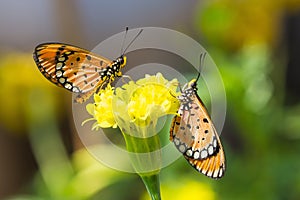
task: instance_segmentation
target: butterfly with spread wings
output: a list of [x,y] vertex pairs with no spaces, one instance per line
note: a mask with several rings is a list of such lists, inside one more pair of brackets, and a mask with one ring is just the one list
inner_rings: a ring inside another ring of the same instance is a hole
[[[33,57],[41,73],[49,80],[53,83],[74,93],[78,93],[78,95],[75,99],[75,102],[83,103],[85,101],[100,88],[102,88],[105,84],[110,83],[117,77],[123,76],[121,70],[126,64],[126,56],[123,55],[127,49],[140,34],[142,32],[142,28],[139,32],[124,50],[120,57],[112,61],[82,48],[61,43],[44,43],[37,46],[34,51]],[[126,27],[125,37],[128,30]]]
[[[178,113],[173,119],[170,131],[170,139],[175,145],[178,150],[183,154],[185,158],[195,169],[209,177],[216,179],[220,178],[224,175],[225,169],[225,154],[221,142],[210,117],[202,101],[197,93],[197,82],[200,76],[199,72],[197,79],[192,79],[189,83],[185,84],[182,90],[182,94],[178,98],[180,102]],[[206,54],[201,54],[200,59],[200,68],[203,63]]]

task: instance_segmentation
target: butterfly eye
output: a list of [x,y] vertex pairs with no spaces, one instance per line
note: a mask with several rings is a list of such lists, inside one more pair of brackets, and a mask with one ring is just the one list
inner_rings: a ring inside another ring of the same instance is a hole
[[121,56],[120,58],[118,58],[117,62],[119,62],[121,64],[125,63],[124,62],[124,60]]
[[194,79],[189,82],[189,86],[194,89],[197,89],[197,84],[196,79]]
[[125,56],[121,56],[120,59],[120,63],[122,67],[126,65],[127,59],[127,57]]

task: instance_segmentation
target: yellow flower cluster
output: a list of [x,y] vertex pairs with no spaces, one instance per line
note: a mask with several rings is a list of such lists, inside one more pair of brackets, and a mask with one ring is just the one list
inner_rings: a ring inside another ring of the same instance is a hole
[[117,126],[123,127],[122,124],[128,122],[141,126],[149,125],[149,123],[154,122],[160,117],[169,114],[176,114],[179,104],[179,103],[176,97],[177,95],[176,90],[178,83],[176,79],[169,81],[164,78],[160,72],[153,76],[147,75],[142,79],[141,79],[136,82],[131,81],[119,88],[115,89],[109,85],[104,89],[100,90],[98,94],[94,94],[94,104],[88,104],[86,108],[89,113],[94,117],[87,120],[96,120],[93,126],[93,129],[114,127],[115,129]]

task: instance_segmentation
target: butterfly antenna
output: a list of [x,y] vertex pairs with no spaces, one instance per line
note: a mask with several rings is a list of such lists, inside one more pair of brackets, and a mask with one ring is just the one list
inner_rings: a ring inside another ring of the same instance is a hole
[[125,30],[125,32],[122,44],[121,49],[120,55],[124,55],[122,54],[123,52],[123,50],[126,38],[128,30],[128,27],[126,27]]
[[182,94],[183,92],[183,90],[180,84],[181,83],[178,83],[179,89]]
[[142,32],[143,30],[142,28],[138,33],[128,45],[123,52],[122,55],[124,55],[127,50],[136,39]]
[[200,56],[200,62],[198,75],[196,79],[196,83],[199,79],[201,74],[201,70],[203,66],[206,55],[206,51],[205,53],[201,53]]

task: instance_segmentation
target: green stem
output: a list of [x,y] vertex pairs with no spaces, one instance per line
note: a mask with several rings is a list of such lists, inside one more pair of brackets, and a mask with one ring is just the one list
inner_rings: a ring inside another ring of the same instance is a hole
[[160,200],[160,189],[159,174],[161,166],[161,162],[160,139],[158,135],[155,135],[151,137],[145,138],[134,137],[134,136],[123,133],[126,142],[126,146],[132,162],[134,168],[137,173],[142,179],[150,196],[152,200]]
[[125,133],[123,133],[126,142],[126,146],[132,162],[132,164],[138,174],[155,174],[159,173],[161,166],[161,160],[160,141],[159,137],[157,135],[147,138],[140,138],[129,135]]
[[150,176],[144,175],[146,176],[140,175],[143,181],[150,196],[152,200],[161,200],[160,191],[159,175],[158,174],[154,174],[152,175],[148,175]]

